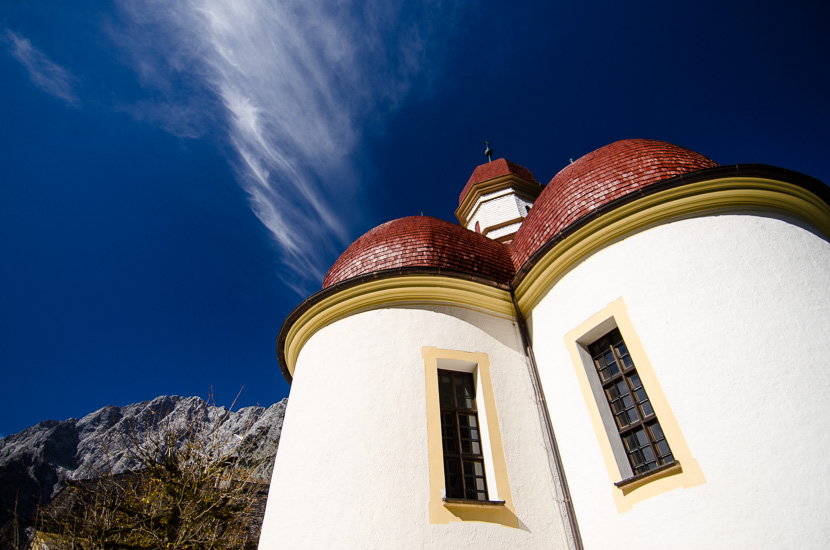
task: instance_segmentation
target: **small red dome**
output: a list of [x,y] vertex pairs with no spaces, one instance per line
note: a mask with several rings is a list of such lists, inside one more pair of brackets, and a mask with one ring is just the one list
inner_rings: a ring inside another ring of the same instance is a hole
[[538,183],[531,172],[527,168],[513,163],[502,158],[480,165],[476,168],[463,189],[459,197],[459,205],[463,203],[466,196],[475,184],[511,174],[532,182]]
[[531,255],[557,234],[584,216],[625,195],[659,181],[683,174],[717,166],[715,162],[693,151],[665,142],[642,139],[632,139],[618,141],[589,153],[561,170],[544,189],[534,204],[511,244],[513,260],[518,270]]
[[491,278],[503,283],[508,283],[514,274],[509,249],[502,244],[453,223],[427,216],[413,216],[387,222],[371,230],[352,243],[329,270],[323,282],[325,288],[350,278],[378,271],[408,267],[445,268]]

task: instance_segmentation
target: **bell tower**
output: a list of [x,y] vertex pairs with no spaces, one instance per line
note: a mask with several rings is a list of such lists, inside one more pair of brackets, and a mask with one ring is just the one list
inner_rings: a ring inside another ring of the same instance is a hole
[[474,171],[461,193],[455,215],[462,226],[499,242],[508,243],[512,241],[518,229],[529,212],[534,202],[543,189],[528,169],[510,162],[502,158],[491,161],[492,151],[486,141],[488,162],[477,167]]

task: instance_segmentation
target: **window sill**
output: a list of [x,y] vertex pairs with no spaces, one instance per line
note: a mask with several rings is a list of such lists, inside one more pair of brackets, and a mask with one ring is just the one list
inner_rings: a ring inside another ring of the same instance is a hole
[[481,501],[469,499],[451,499],[443,498],[443,506],[450,509],[476,509],[487,508],[492,509],[503,508],[505,505],[505,501]]
[[679,461],[675,461],[669,464],[666,464],[657,468],[615,483],[614,485],[622,491],[624,495],[629,493],[653,481],[681,473],[682,473],[682,468]]

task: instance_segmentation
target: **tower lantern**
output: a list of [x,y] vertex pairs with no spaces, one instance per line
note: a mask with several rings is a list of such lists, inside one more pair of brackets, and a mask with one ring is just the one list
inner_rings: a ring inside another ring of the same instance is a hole
[[[534,202],[543,189],[528,169],[501,158],[490,161],[477,167],[465,186],[459,198],[459,205],[455,213],[460,224],[468,229],[478,232],[489,238],[504,243],[512,242],[516,232],[529,212]],[[488,160],[492,154],[492,150],[487,143]]]

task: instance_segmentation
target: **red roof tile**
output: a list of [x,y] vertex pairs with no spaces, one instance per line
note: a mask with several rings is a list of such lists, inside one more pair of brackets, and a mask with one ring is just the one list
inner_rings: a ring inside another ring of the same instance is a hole
[[618,141],[589,153],[561,170],[543,190],[510,245],[514,263],[518,270],[532,254],[558,233],[584,216],[612,201],[656,182],[682,174],[716,166],[715,162],[693,151],[664,142],[640,139]]
[[416,266],[434,268],[447,268],[491,278],[504,283],[509,282],[514,272],[509,250],[506,246],[460,226],[443,220],[427,216],[413,216],[390,221],[371,230],[352,243],[330,269],[323,282],[324,288],[353,277],[383,270]]
[[534,176],[527,168],[513,163],[501,158],[481,165],[476,168],[463,189],[459,197],[459,206],[474,184],[512,174],[536,183]]
[[[337,260],[324,279],[323,289],[350,278],[384,270],[408,267],[446,268],[491,278],[506,283],[510,281],[521,266],[548,241],[586,215],[619,198],[667,178],[716,166],[715,162],[693,151],[664,142],[640,139],[615,142],[586,155],[561,170],[542,191],[510,245],[504,245],[453,223],[426,216],[414,216],[391,221],[374,228],[356,240]],[[514,174],[535,182],[530,170],[501,159],[477,167],[461,195],[462,200],[473,184],[509,174]]]

